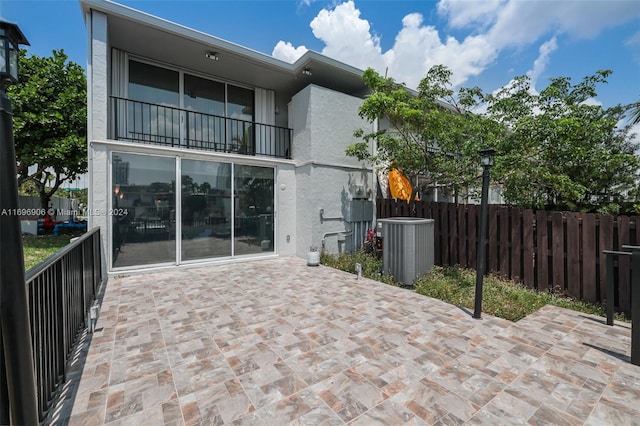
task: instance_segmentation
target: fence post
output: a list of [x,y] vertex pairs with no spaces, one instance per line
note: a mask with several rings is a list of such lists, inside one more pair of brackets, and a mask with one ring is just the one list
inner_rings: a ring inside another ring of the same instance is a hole
[[613,280],[614,270],[614,258],[613,253],[608,253],[604,250],[604,254],[607,255],[606,264],[606,305],[607,321],[607,325],[612,326],[614,325],[614,284]]
[[632,263],[631,314],[631,363],[635,365],[640,365],[640,246],[623,245],[622,248],[627,249],[632,251],[631,257]]
[[[627,252],[607,250],[603,250],[603,253],[606,257],[606,303],[607,325],[614,326],[614,295],[615,291],[614,280],[614,264],[615,256],[619,257],[622,256],[630,256],[632,253]],[[623,246],[625,249],[627,246]]]

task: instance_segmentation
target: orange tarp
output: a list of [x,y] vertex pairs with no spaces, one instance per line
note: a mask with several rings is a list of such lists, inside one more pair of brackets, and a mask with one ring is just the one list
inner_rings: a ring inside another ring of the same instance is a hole
[[[412,187],[409,181],[400,171],[396,169],[392,169],[388,174],[389,186],[390,194],[392,198],[400,199],[402,200],[409,201],[412,191]],[[418,198],[416,195],[416,201]]]

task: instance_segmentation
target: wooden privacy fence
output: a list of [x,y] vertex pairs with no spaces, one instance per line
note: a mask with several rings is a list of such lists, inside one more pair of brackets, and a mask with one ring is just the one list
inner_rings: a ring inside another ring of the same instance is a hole
[[[568,212],[539,211],[499,205],[490,205],[487,250],[487,271],[515,281],[522,282],[525,286],[543,291],[548,290],[591,302],[604,302],[606,295],[606,257],[602,250],[622,250],[622,245],[640,245],[640,216],[618,216]],[[417,217],[434,219],[434,257],[436,265],[457,265],[476,269],[476,257],[480,218],[480,205],[444,203],[419,201],[412,207],[405,202],[391,199],[377,199],[377,218],[402,217]],[[615,292],[615,304],[618,311],[629,313],[631,297],[631,266],[628,256],[621,256],[616,262],[614,270]]]

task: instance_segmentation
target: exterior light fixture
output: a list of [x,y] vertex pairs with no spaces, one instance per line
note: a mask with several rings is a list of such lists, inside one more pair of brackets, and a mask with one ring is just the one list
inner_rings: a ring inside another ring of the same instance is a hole
[[479,151],[480,156],[483,167],[492,167],[493,165],[495,151],[492,149],[486,149]]
[[30,45],[17,25],[6,21],[0,21],[0,79],[3,91],[7,86],[18,82],[18,69],[19,45]]
[[302,70],[302,74],[307,76],[311,76],[312,74],[311,70],[309,69],[311,68],[306,67]]
[[484,149],[479,152],[483,169],[482,180],[481,213],[480,234],[478,240],[476,274],[476,281],[474,313],[472,318],[481,319],[483,285],[483,281],[486,270],[486,252],[488,224],[488,196],[490,176],[490,169],[493,165],[493,158],[495,151],[491,149]]
[[218,61],[219,59],[218,53],[216,52],[206,52],[205,55],[206,58],[211,60],[214,61]]

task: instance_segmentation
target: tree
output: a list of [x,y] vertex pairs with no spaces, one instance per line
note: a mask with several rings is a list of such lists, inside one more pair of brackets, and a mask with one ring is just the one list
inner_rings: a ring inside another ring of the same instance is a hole
[[550,85],[538,93],[533,92],[528,76],[516,77],[511,84],[503,88],[495,94],[486,96],[488,116],[500,123],[508,130],[496,145],[499,153],[492,175],[501,183],[504,197],[508,203],[526,207],[617,213],[621,203],[627,199],[627,195],[636,185],[638,166],[638,160],[634,153],[636,147],[628,127],[617,129],[618,124],[623,117],[626,107],[618,106],[607,109],[588,101],[597,96],[596,85],[604,83],[611,71],[599,71],[573,86],[568,77],[552,78]]
[[70,61],[63,50],[54,50],[51,57],[27,56],[26,50],[21,50],[20,55],[20,72],[18,84],[9,87],[8,94],[13,107],[14,133],[18,179],[19,186],[31,181],[36,186],[42,208],[47,208],[51,197],[65,181],[73,180],[87,170],[86,121],[86,77],[82,67]]
[[[479,88],[460,88],[456,97],[450,83],[451,72],[445,66],[436,66],[430,69],[414,94],[390,78],[383,78],[371,69],[364,72],[363,79],[372,92],[361,105],[360,116],[373,123],[377,118],[383,124],[377,132],[365,133],[360,129],[354,133],[362,140],[348,147],[347,154],[363,160],[371,160],[376,167],[398,168],[414,182],[416,176],[428,176],[427,185],[450,189],[456,194],[474,193],[480,183],[478,149],[493,147],[496,151],[495,166],[492,171],[492,181],[501,188],[503,197],[508,204],[531,208],[566,209],[576,211],[599,211],[605,213],[617,213],[623,203],[633,201],[633,194],[638,192],[638,159],[635,154],[636,145],[629,127],[617,128],[620,122],[633,105],[605,108],[590,101],[597,96],[596,85],[605,83],[610,71],[599,71],[574,86],[567,77],[554,78],[546,89],[537,94],[532,88],[529,77],[522,75],[494,94],[484,94]],[[487,109],[485,113],[472,113],[481,104]],[[377,153],[372,154],[369,145],[377,142]]]
[[629,105],[629,110],[631,113],[631,125],[640,124],[640,101],[634,103]]
[[[466,195],[467,191],[478,187],[480,171],[478,149],[494,146],[496,140],[502,129],[481,115],[471,113],[483,93],[477,88],[459,90],[456,98],[450,82],[452,72],[444,66],[440,65],[431,68],[419,85],[417,94],[410,92],[404,85],[382,76],[372,69],[366,69],[362,78],[372,93],[363,101],[358,114],[371,123],[378,119],[381,124],[380,129],[374,132],[366,133],[361,129],[356,130],[355,135],[360,141],[348,147],[346,153],[361,160],[369,160],[378,168],[398,168],[414,184],[419,176],[428,177],[427,183],[417,185],[411,197],[412,201],[416,191],[431,187],[445,188],[457,195]],[[375,142],[378,151],[372,155],[369,145]]]

